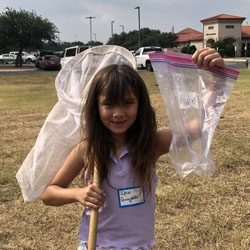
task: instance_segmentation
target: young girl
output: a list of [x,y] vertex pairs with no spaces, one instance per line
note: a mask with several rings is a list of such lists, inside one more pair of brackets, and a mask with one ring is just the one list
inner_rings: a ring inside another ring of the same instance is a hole
[[[94,78],[89,91],[83,114],[86,124],[83,129],[86,136],[72,151],[49,185],[43,193],[41,198],[46,205],[58,206],[75,202],[79,202],[86,207],[82,217],[79,235],[79,249],[87,249],[90,208],[99,209],[99,213],[97,243],[98,249],[147,249],[154,244],[154,222],[155,194],[157,178],[155,171],[155,163],[160,156],[168,152],[172,135],[170,130],[157,131],[155,114],[150,102],[149,96],[145,85],[138,73],[128,65],[110,65],[99,71]],[[223,60],[215,50],[207,48],[196,51],[192,61],[201,67],[224,66]],[[70,184],[81,171],[86,184],[84,187],[68,188]],[[93,170],[96,163],[101,179],[101,189],[92,184]]]

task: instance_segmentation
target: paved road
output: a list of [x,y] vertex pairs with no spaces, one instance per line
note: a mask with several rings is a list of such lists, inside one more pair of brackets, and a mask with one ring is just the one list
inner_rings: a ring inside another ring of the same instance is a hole
[[229,59],[225,59],[225,63],[226,67],[237,69],[247,68],[246,67],[245,60]]
[[[6,64],[4,65],[0,65],[0,76],[7,75],[30,75],[53,74],[57,75],[59,71],[60,70],[40,70],[35,67],[34,64],[24,64],[22,68],[15,68],[14,64]],[[225,63],[226,67],[237,69],[246,68],[245,61],[244,59],[225,59]]]
[[22,68],[16,68],[14,64],[7,64],[1,65],[0,63],[0,76],[7,75],[31,75],[48,74],[58,74],[59,70],[41,70],[37,68],[36,68],[34,64],[24,64]]

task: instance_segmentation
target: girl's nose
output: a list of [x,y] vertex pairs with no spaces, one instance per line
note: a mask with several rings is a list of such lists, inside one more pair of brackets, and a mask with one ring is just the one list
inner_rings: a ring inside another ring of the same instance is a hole
[[115,107],[113,111],[113,117],[121,117],[125,114],[124,113],[121,107]]

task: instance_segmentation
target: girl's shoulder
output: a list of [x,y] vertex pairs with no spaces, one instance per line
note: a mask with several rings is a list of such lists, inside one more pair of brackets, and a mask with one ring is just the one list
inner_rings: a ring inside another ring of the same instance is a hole
[[73,150],[74,152],[75,150],[75,156],[83,160],[84,161],[86,156],[87,146],[87,142],[88,141],[84,140],[80,142],[79,142]]
[[170,129],[163,129],[161,130],[157,130],[156,135],[156,156],[157,158],[164,154],[168,153],[172,138],[172,133]]
[[76,162],[81,164],[85,164],[86,158],[87,145],[86,141],[81,141],[73,148],[66,160],[66,162],[72,162],[76,163]]

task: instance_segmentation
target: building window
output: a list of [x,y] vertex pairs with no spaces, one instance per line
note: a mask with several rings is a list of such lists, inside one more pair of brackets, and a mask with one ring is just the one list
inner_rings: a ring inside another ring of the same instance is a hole
[[234,25],[226,25],[226,29],[234,29]]
[[209,30],[214,29],[214,26],[208,26],[208,28]]

